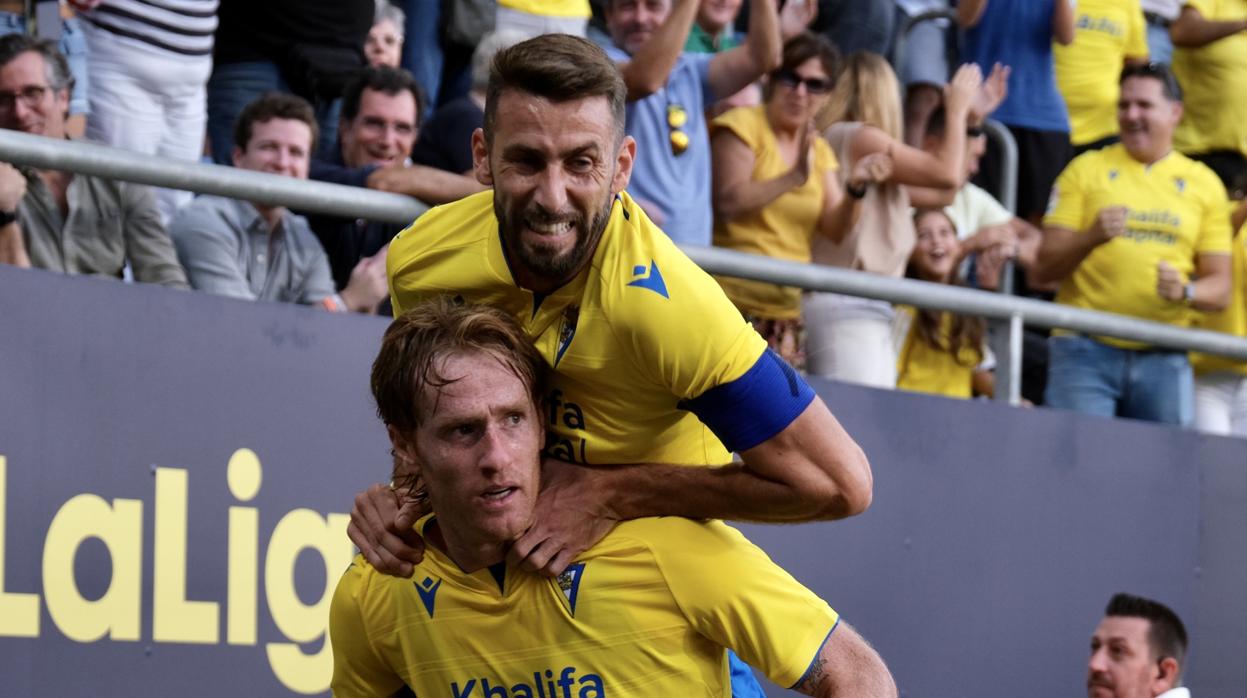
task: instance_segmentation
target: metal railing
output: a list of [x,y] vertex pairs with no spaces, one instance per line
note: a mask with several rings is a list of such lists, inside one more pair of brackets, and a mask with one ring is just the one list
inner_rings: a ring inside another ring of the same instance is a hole
[[[711,247],[685,246],[684,251],[707,272],[815,290],[858,296],[988,318],[1003,339],[998,350],[997,398],[1016,405],[1020,399],[1021,331],[1024,324],[1138,341],[1160,348],[1197,351],[1247,361],[1247,339],[1218,333],[1189,329],[1117,315],[983,291],[782,260]],[[428,207],[412,198],[346,186],[313,182],[213,165],[171,162],[97,144],[48,139],[0,129],[0,161],[32,167],[58,169],[123,180],[222,195],[271,204],[280,204],[311,211],[397,223],[408,223]]]

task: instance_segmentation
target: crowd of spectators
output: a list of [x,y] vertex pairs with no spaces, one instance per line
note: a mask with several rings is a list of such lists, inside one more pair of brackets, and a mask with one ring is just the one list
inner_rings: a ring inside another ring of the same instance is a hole
[[[409,195],[436,206],[485,190],[474,173],[472,133],[482,124],[490,59],[502,48],[547,31],[588,35],[617,60],[628,90],[626,130],[638,149],[628,192],[673,240],[880,274],[1018,293],[1175,324],[1247,335],[1247,264],[1242,235],[1247,164],[1247,0],[536,0],[467,0],[451,3],[387,0],[64,0],[59,21],[26,17],[26,2],[0,2],[0,127],[55,138],[81,137],[166,159],[195,160]],[[402,226],[312,213],[0,163],[0,262],[362,312],[388,312],[384,272],[388,243]],[[728,296],[782,357],[815,376],[966,397],[992,394],[991,359],[982,320],[723,277]],[[1247,366],[1096,337],[1027,334],[1024,395],[1032,402],[1247,434]],[[1004,192],[1003,150],[983,133],[988,117],[1004,125],[1018,146],[1016,191]],[[1120,368],[1133,378],[1117,385],[1103,376]]]

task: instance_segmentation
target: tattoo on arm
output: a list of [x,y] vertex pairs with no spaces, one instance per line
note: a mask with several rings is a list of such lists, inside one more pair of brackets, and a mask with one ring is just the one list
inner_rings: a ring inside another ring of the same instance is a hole
[[826,676],[827,670],[827,661],[821,650],[814,660],[801,681],[793,688],[797,691],[805,695],[814,695],[820,685]]

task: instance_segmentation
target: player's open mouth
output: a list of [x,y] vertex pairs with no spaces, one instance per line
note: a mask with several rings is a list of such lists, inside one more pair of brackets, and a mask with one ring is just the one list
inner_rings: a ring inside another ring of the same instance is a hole
[[538,223],[527,219],[524,224],[533,232],[543,236],[556,236],[565,234],[570,231],[574,226],[573,221],[567,220],[555,222],[543,223]]
[[501,504],[507,501],[512,494],[518,491],[518,487],[497,487],[485,491],[480,495],[487,505],[492,505]]

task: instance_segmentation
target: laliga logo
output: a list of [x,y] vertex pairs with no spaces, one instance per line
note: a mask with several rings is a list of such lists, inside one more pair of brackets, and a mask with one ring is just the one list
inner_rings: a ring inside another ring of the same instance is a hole
[[[49,524],[43,546],[42,571],[43,595],[5,590],[6,459],[0,455],[0,637],[39,638],[42,600],[56,628],[67,638],[86,644],[106,637],[114,641],[139,641],[142,635],[143,505],[142,500],[117,498],[110,502],[92,493],[80,494],[63,503]],[[275,677],[291,691],[317,693],[328,689],[332,673],[332,650],[327,633],[330,600],[340,573],[353,559],[353,549],[345,533],[348,517],[342,514],[323,515],[304,507],[285,514],[274,528],[264,557],[265,597],[273,621],[288,642],[266,642],[266,655]],[[154,538],[152,567],[151,638],[154,642],[214,644],[220,643],[220,603],[186,599],[188,471],[157,467],[154,473]],[[230,506],[228,516],[226,641],[229,645],[256,646],[258,614],[259,511],[254,507]],[[75,576],[75,559],[80,546],[92,537],[105,544],[112,564],[106,592],[95,600],[83,596]],[[229,459],[227,479],[230,492],[239,502],[250,502],[259,492],[262,476],[260,460],[250,449],[238,449]],[[325,565],[325,588],[316,604],[305,605],[296,593],[294,577],[295,560],[305,548],[317,552]],[[317,653],[305,655],[298,645],[324,639]]]

